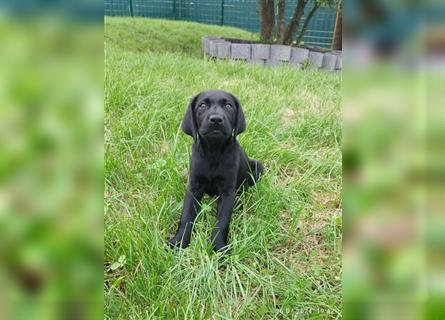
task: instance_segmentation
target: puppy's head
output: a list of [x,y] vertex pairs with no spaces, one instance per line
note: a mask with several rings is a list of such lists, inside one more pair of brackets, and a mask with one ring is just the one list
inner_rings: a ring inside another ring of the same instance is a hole
[[231,94],[220,90],[214,90],[201,93],[192,98],[185,115],[182,124],[182,128],[185,133],[196,139],[198,135],[201,138],[208,140],[224,141],[228,139],[233,135],[235,137],[246,129],[246,124],[243,112],[237,98]]

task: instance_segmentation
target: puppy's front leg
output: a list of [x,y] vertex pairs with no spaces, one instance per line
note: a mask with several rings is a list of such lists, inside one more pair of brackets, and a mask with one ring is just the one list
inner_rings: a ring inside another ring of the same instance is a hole
[[218,220],[216,226],[212,232],[212,237],[213,249],[216,251],[223,249],[227,246],[227,242],[229,227],[235,200],[235,191],[229,191],[221,194],[218,201],[217,212],[217,218]]
[[184,200],[183,211],[181,215],[180,221],[176,235],[172,239],[168,240],[171,247],[178,247],[185,248],[189,245],[191,234],[192,226],[197,214],[200,209],[200,203],[202,196],[202,191],[191,189],[190,188],[187,192]]

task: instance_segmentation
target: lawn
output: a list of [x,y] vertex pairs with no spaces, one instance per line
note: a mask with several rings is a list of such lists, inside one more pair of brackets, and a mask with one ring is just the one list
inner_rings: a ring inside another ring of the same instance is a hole
[[[200,49],[200,36],[207,35],[256,38],[253,34],[238,29],[184,22],[125,18],[105,18],[105,225],[105,313],[107,319],[332,319],[341,318],[341,144],[340,79],[338,75],[308,70],[296,70],[289,66],[266,68],[233,61],[214,61],[203,58]],[[179,129],[189,98],[201,91],[216,88],[231,92],[240,99],[247,121],[247,130],[238,139],[250,157],[263,161],[266,171],[258,185],[243,193],[234,212],[230,233],[231,255],[224,260],[211,251],[210,232],[216,221],[214,210],[215,198],[204,198],[202,209],[195,223],[190,247],[180,251],[165,250],[165,242],[176,230],[186,189],[189,158],[192,140]]]

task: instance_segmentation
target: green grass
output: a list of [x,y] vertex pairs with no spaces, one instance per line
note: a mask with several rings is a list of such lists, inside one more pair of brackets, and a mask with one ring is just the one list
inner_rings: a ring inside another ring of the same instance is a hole
[[[341,199],[341,149],[340,78],[335,75],[307,70],[298,71],[286,66],[278,68],[265,68],[232,61],[214,61],[202,58],[200,51],[200,35],[236,35],[233,29],[190,23],[143,19],[116,19],[106,18],[105,137],[105,209],[105,313],[107,319],[333,319],[341,317]],[[243,193],[234,212],[230,236],[232,255],[223,261],[211,251],[210,232],[215,223],[214,206],[215,199],[207,198],[195,223],[190,248],[174,252],[165,250],[165,242],[176,230],[186,189],[191,139],[180,130],[180,124],[189,99],[198,92],[214,88],[230,91],[240,99],[247,121],[247,130],[238,138],[249,156],[263,161],[266,171],[258,185]],[[191,43],[185,50],[180,42],[168,41],[163,48],[161,38],[174,30],[188,30]],[[156,51],[134,49],[142,42],[141,48],[148,48],[156,42]],[[134,23],[135,30],[162,30],[166,33],[135,32],[132,28]],[[166,30],[165,25],[172,25],[174,29]]]
[[109,45],[115,46],[125,51],[132,51],[144,53],[153,52],[159,53],[164,52],[184,53],[196,57],[202,57],[201,44],[200,40],[203,36],[210,35],[240,38],[256,40],[257,36],[247,31],[231,27],[223,27],[192,22],[175,21],[154,19],[134,18],[113,18],[105,17],[105,42]]

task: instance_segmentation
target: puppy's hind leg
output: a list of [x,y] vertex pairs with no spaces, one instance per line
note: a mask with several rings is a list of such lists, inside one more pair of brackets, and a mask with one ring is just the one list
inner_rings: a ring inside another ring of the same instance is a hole
[[[253,186],[261,177],[264,171],[264,167],[262,163],[259,161],[253,159],[249,159],[250,172],[249,172],[251,176],[250,177],[247,181],[249,186]],[[252,179],[253,177],[253,181]]]

